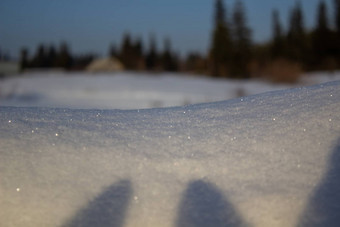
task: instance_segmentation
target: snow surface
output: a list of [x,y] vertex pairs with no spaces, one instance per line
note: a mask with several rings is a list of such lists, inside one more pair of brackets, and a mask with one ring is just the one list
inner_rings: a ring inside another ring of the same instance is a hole
[[272,84],[258,80],[231,80],[206,78],[177,74],[158,74],[152,75],[144,73],[123,72],[112,74],[104,73],[94,74],[88,73],[38,72],[19,75],[18,77],[10,77],[0,81],[0,106],[42,107],[92,109],[135,109],[178,106],[208,102],[219,101],[271,91],[285,89],[295,86],[303,86],[321,83],[336,80],[340,80],[340,72],[331,74],[323,72],[305,75],[299,84],[293,85]]
[[11,107],[0,107],[0,226],[295,226],[336,226],[340,221],[340,82],[332,82],[316,86],[279,91],[227,101],[179,107],[139,110],[90,110]]

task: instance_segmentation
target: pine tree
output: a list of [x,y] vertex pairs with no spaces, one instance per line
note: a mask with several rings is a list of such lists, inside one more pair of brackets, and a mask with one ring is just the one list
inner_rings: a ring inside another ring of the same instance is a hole
[[123,39],[119,56],[119,58],[126,69],[133,69],[133,51],[131,38],[129,33],[126,33],[123,38]]
[[109,49],[109,57],[112,58],[117,58],[119,54],[118,55],[118,51],[117,48],[115,44],[111,44],[110,48]]
[[232,45],[229,32],[228,24],[226,20],[226,10],[222,0],[216,0],[215,5],[215,22],[211,48],[210,53],[212,71],[212,75],[217,77],[226,76],[228,73],[228,68],[230,64],[231,56],[231,49]]
[[174,56],[173,56],[171,48],[171,42],[169,38],[166,38],[164,41],[164,50],[162,56],[162,66],[163,70],[168,71],[176,71],[177,69],[177,68]]
[[53,45],[50,45],[48,52],[47,59],[47,63],[48,67],[55,67],[56,65],[57,54],[55,49]]
[[292,9],[290,17],[289,25],[289,29],[287,37],[288,51],[288,56],[291,60],[303,63],[306,61],[305,57],[307,50],[307,42],[306,35],[304,27],[304,18],[303,16],[302,9],[300,1],[298,1],[293,9]]
[[69,50],[69,48],[66,42],[62,42],[60,46],[59,52],[57,58],[57,67],[60,67],[66,69],[70,69],[72,65],[72,58],[71,54]]
[[[125,33],[121,46],[120,55],[119,53],[118,57],[121,61],[126,69],[133,70],[145,69],[144,68],[143,47],[143,46],[140,38],[138,38],[134,41],[133,42],[129,33]],[[115,53],[113,52],[117,51],[111,47],[111,56],[115,58]]]
[[139,70],[143,70],[145,68],[144,55],[143,51],[144,53],[143,43],[140,37],[138,37],[135,42],[133,46],[134,59],[135,63],[135,69]]
[[244,6],[242,0],[236,0],[234,9],[233,14],[233,43],[234,43],[232,71],[233,76],[240,77],[249,77],[247,70],[248,65],[251,58],[251,32],[247,25],[247,21]]
[[284,43],[283,32],[279,17],[279,12],[278,10],[274,10],[272,14],[272,37],[271,54],[273,58],[278,58],[283,57],[284,53]]
[[146,60],[145,65],[146,63],[146,68],[149,70],[156,70],[156,69],[158,65],[158,55],[157,51],[156,40],[153,34],[152,36],[151,34],[150,39],[149,50],[146,56]]
[[134,46],[134,51],[137,56],[140,57],[143,55],[143,44],[141,39],[140,37],[136,39]]
[[329,30],[327,14],[327,10],[325,2],[323,1],[324,0],[320,1],[318,9],[317,28],[317,30],[324,31]]
[[331,55],[332,43],[331,32],[328,24],[327,11],[326,5],[324,1],[322,0],[319,4],[317,14],[317,23],[316,28],[313,35],[313,45],[315,56],[314,64],[324,64],[326,60],[327,57]]
[[334,0],[335,18],[335,27],[336,29],[334,37],[334,41],[335,55],[334,53],[336,60],[337,58],[337,66],[340,67],[340,41],[339,43],[340,37],[340,0]]
[[46,67],[47,57],[45,49],[45,46],[43,44],[39,44],[38,46],[32,62],[32,67],[37,68],[44,68]]
[[224,4],[222,0],[216,0],[215,7],[215,25],[222,24],[224,24],[226,19],[226,10],[224,6]]
[[340,0],[334,0],[335,17],[335,23],[336,31],[339,35],[340,37]]
[[[29,65],[28,58],[28,49],[26,48],[22,48],[21,52],[20,63],[20,70],[22,71],[26,69],[26,67],[27,69]],[[0,56],[0,61],[1,59],[1,54]]]

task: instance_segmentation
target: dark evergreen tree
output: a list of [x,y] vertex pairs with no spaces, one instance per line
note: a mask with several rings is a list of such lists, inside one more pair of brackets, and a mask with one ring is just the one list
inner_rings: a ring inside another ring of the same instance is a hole
[[340,36],[340,0],[334,0],[335,17],[335,23],[336,31]]
[[226,10],[224,5],[223,0],[216,0],[215,5],[215,25],[222,24],[224,24],[226,19]]
[[47,57],[44,45],[43,44],[39,44],[41,45],[38,45],[37,49],[32,62],[32,67],[35,68],[43,68],[47,67]]
[[175,60],[175,59],[173,56],[171,48],[171,43],[170,39],[166,38],[164,41],[164,50],[162,56],[162,66],[163,70],[168,71],[175,71],[177,70],[177,66]]
[[327,10],[326,5],[324,0],[322,0],[319,2],[318,11],[317,16],[318,14],[317,23],[317,30],[324,31],[328,31],[329,29],[327,14]]
[[[29,65],[28,54],[28,49],[26,48],[22,48],[21,52],[20,56],[21,54],[20,61],[20,70],[22,71],[26,69],[26,67],[27,69]],[[0,59],[1,61],[1,57]]]
[[185,70],[192,73],[205,74],[207,73],[207,59],[200,54],[198,53],[192,52],[188,54],[185,61]]
[[89,53],[80,55],[76,56],[73,56],[72,67],[72,69],[79,70],[85,70],[88,65],[96,58],[96,55],[92,53]]
[[133,46],[134,59],[135,63],[135,69],[140,70],[144,69],[145,68],[144,57],[144,52],[142,39],[139,37],[138,37],[135,42]]
[[141,39],[140,37],[136,39],[134,46],[134,50],[135,54],[139,57],[143,56],[143,44]]
[[120,53],[118,57],[121,61],[126,69],[133,70],[141,70],[145,68],[144,66],[143,45],[142,41],[139,37],[134,41],[133,42],[131,38],[129,33],[125,34],[123,39],[121,48]]
[[133,54],[133,50],[131,38],[129,33],[126,33],[123,38],[122,44],[120,52],[119,58],[126,69],[134,69]]
[[304,19],[301,5],[300,1],[298,1],[293,9],[292,9],[289,20],[289,29],[287,37],[287,45],[288,43],[287,50],[287,54],[290,59],[301,63],[305,63],[308,49],[308,43],[304,26]]
[[118,58],[119,54],[117,48],[115,44],[112,44],[109,49],[109,57]]
[[327,10],[325,2],[322,0],[319,4],[317,12],[317,23],[316,28],[313,35],[314,63],[312,64],[321,66],[321,69],[324,69],[325,67],[326,62],[328,59],[332,54],[332,36],[331,31],[329,27],[327,15]]
[[280,24],[279,12],[278,10],[274,10],[272,14],[272,37],[271,54],[273,58],[279,58],[284,56],[284,36],[281,23]]
[[65,69],[70,69],[72,65],[72,58],[71,54],[69,50],[69,48],[66,42],[62,42],[60,46],[60,48],[59,52],[57,56],[56,62],[56,66]]
[[149,70],[156,70],[158,65],[158,54],[157,50],[156,41],[154,35],[151,35],[150,39],[149,50],[146,56],[146,60],[145,65],[146,63],[146,68]]
[[215,0],[215,21],[211,47],[210,54],[211,67],[212,75],[216,77],[227,76],[228,74],[228,68],[230,65],[232,49],[232,44],[230,36],[230,32],[228,24],[226,17],[226,10],[223,3],[223,0]]
[[49,48],[49,49],[47,57],[47,63],[48,67],[55,67],[56,65],[57,57],[57,53],[53,45],[52,44]]
[[242,0],[236,0],[234,9],[233,14],[233,42],[234,46],[233,50],[232,67],[232,76],[239,77],[248,77],[249,75],[247,70],[249,62],[251,58],[251,32],[247,25],[247,21],[244,6]]
[[334,0],[334,4],[335,14],[334,12],[335,18],[335,32],[333,40],[334,40],[334,45],[335,59],[337,59],[337,66],[340,67],[340,31],[340,0]]

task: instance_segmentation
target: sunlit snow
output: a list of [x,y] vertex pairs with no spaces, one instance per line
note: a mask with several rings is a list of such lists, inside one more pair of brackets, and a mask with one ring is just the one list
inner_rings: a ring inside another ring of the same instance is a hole
[[181,226],[337,226],[340,220],[340,82],[331,82],[319,85],[272,92],[225,101],[169,108],[125,110],[72,109],[39,107],[0,107],[0,226]]
[[264,81],[252,79],[253,80],[236,80],[214,79],[190,75],[165,73],[161,74],[154,74],[126,72],[92,74],[92,73],[34,72],[19,75],[18,77],[0,79],[0,106],[43,107],[73,108],[84,109],[139,109],[150,108],[169,107],[226,100],[276,90],[280,90],[295,87],[307,86],[336,80],[340,80],[340,72],[328,73],[319,73],[307,74],[301,78],[300,82],[294,85],[284,84],[274,84]]

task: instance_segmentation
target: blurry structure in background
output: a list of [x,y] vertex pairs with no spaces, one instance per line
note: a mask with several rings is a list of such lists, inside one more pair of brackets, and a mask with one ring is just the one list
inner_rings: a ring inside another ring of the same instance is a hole
[[0,61],[0,78],[10,75],[14,75],[20,72],[20,66],[18,62],[10,61]]
[[3,50],[0,49],[0,78],[4,77],[8,75],[12,75],[16,74],[20,72],[20,66],[18,62],[13,60],[8,53],[4,53]]
[[86,68],[86,71],[91,72],[115,72],[124,70],[124,67],[122,63],[117,59],[113,57],[109,58],[102,58],[93,60]]

